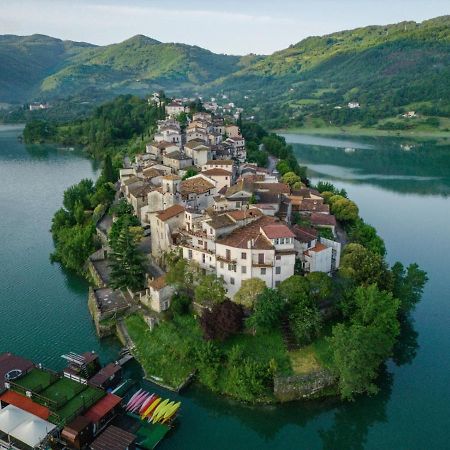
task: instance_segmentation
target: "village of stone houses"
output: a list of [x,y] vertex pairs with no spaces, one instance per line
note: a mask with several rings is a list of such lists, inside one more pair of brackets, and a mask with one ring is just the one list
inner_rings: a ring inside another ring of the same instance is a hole
[[[284,182],[276,169],[277,158],[271,157],[267,169],[246,161],[246,143],[237,124],[240,111],[230,114],[207,111],[187,115],[188,123],[183,128],[177,119],[181,113],[188,112],[182,100],[175,100],[165,105],[166,119],[159,121],[152,141],[146,144],[146,152],[136,156],[134,161],[125,159],[118,184],[118,197],[130,205],[145,231],[139,247],[146,255],[146,291],[137,292],[114,290],[108,287],[109,270],[106,256],[108,249],[108,233],[114,218],[106,215],[97,225],[97,232],[103,243],[103,248],[90,257],[89,268],[98,288],[91,289],[89,305],[100,335],[110,334],[111,328],[101,326],[110,318],[128,310],[143,309],[145,319],[152,329],[162,313],[169,309],[175,288],[167,282],[165,258],[175,251],[205,274],[214,274],[223,284],[227,297],[232,301],[245,281],[257,278],[273,289],[295,273],[322,272],[331,275],[339,266],[341,247],[339,225],[318,191],[299,183],[292,186]],[[294,224],[294,215],[306,218],[307,227]]]

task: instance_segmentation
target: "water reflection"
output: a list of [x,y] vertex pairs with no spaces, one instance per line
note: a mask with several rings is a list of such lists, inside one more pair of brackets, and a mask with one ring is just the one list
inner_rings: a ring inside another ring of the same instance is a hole
[[[351,149],[336,145],[337,140],[325,139],[327,144],[316,145],[316,137],[302,136],[302,143],[294,143],[299,141],[298,137],[286,135],[288,142],[292,142],[295,152],[301,163],[307,165],[310,170],[311,177],[371,184],[383,189],[397,192],[447,196],[450,194],[450,145],[446,142],[441,142],[429,140],[406,144],[396,138],[379,138],[375,141],[360,137]],[[358,141],[363,138],[368,142],[365,147]],[[346,142],[349,146],[353,142]]]

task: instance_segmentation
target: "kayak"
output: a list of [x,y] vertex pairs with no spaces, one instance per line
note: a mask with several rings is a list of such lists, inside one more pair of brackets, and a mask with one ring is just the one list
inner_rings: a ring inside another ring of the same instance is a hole
[[169,403],[169,399],[167,399],[162,402],[154,409],[153,413],[149,419],[149,422],[153,421],[153,418],[157,417],[157,415],[159,415],[161,411],[165,409],[166,405]]
[[144,390],[140,389],[134,394],[133,395],[127,403],[126,407],[127,411],[128,409],[136,398],[136,397]]
[[131,410],[131,412],[135,412],[139,409],[142,404],[150,395],[147,391],[143,395],[136,400]]
[[159,397],[155,394],[154,395],[152,399],[151,397],[151,400],[146,402],[145,407],[142,411],[140,415],[141,415],[141,419],[144,419],[146,415],[151,409],[152,405],[156,402]]
[[168,409],[164,415],[162,421],[160,418],[161,423],[164,423],[170,420],[176,413],[180,407],[181,406],[181,402],[177,402],[179,403],[175,403],[170,409]]
[[157,397],[148,408],[141,417],[143,419],[147,418],[160,403],[163,400],[159,397]]
[[167,404],[156,412],[155,413],[152,418],[152,423],[154,424],[158,422],[164,415],[167,411],[169,409],[174,406],[174,402],[168,402]]
[[135,398],[128,409],[128,411],[130,411],[134,410],[136,406],[141,399],[146,396],[147,393],[146,392],[142,390],[142,392],[137,396]]
[[156,394],[151,394],[150,397],[145,400],[142,405],[139,409],[139,414],[141,415],[150,405],[152,401],[156,396]]

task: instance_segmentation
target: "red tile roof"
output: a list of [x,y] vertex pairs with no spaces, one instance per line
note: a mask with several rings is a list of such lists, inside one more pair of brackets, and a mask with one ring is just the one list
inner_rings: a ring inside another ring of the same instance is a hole
[[214,168],[203,171],[202,173],[208,176],[230,176],[231,174],[231,172],[227,170],[219,168]]
[[310,228],[302,227],[295,225],[291,228],[299,242],[309,242],[315,239],[317,239],[318,233],[314,228]]
[[237,248],[248,248],[248,241],[253,241],[252,248],[263,249],[272,249],[274,248],[271,242],[266,237],[262,235],[260,229],[265,226],[276,222],[276,218],[269,216],[262,216],[260,218],[245,226],[235,230],[231,233],[218,241],[216,243]]
[[327,249],[327,247],[321,243],[319,241],[313,248],[309,249],[309,251],[318,252],[322,251]]
[[288,238],[295,237],[295,235],[286,225],[282,224],[269,224],[271,225],[264,226],[262,229],[264,233],[269,239],[284,238]]
[[319,213],[312,213],[311,216],[311,223],[314,225],[321,225],[336,226],[336,219],[334,215],[331,215]]
[[259,209],[253,208],[251,209],[235,210],[226,212],[228,213],[226,214],[237,221],[246,219],[259,217],[263,215],[261,211]]
[[185,208],[181,205],[174,205],[159,213],[157,216],[161,221],[165,221],[170,219],[185,211]]
[[154,279],[148,283],[148,286],[151,287],[156,290],[159,290],[167,286],[165,275],[163,275]]
[[86,412],[84,415],[87,419],[94,423],[98,422],[121,402],[122,398],[110,393],[106,393],[108,394],[101,399],[90,408]]

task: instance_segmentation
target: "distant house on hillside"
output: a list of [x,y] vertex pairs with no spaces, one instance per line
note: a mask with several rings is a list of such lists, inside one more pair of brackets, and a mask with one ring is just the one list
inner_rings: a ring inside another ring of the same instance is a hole
[[359,102],[349,102],[348,104],[348,108],[352,109],[356,109],[360,108],[360,106]]

